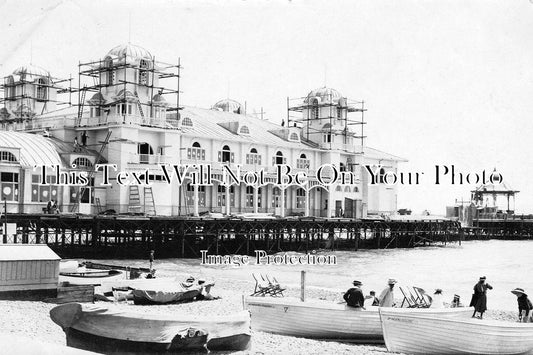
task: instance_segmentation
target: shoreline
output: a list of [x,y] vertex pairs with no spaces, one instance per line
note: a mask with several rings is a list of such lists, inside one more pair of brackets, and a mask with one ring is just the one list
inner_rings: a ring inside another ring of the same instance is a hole
[[[198,301],[189,303],[165,305],[145,306],[121,303],[96,302],[102,306],[115,307],[121,309],[127,308],[135,312],[155,314],[182,313],[198,315],[227,315],[243,309],[242,294],[250,294],[254,287],[254,282],[224,278],[214,279],[216,283],[211,292],[213,296],[220,296],[220,299],[209,301]],[[0,318],[0,326],[4,332],[32,338],[47,343],[66,344],[65,334],[59,326],[52,322],[49,316],[49,312],[56,304],[27,300],[0,300],[0,309],[4,315]],[[252,331],[252,347],[248,351],[234,352],[223,352],[238,354],[271,354],[280,353],[303,354],[355,354],[379,355],[387,352],[384,345],[364,345],[331,341],[317,340]],[[313,287],[306,290],[306,298],[313,299],[321,299],[337,302],[342,301],[342,294],[329,290]],[[484,316],[488,319],[494,319],[510,321],[516,321],[517,312],[497,310],[488,310]],[[161,278],[175,278],[177,282],[185,279],[190,274],[182,270],[178,270],[170,275],[161,275]],[[294,287],[288,287],[284,294],[288,297],[299,297],[301,289]],[[196,277],[206,277],[206,275],[192,275]]]

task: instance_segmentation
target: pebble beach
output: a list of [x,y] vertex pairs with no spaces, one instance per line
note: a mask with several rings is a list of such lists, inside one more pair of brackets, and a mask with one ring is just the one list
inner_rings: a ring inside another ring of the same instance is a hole
[[[49,316],[49,312],[56,304],[32,300],[0,300],[0,326],[4,333],[10,333],[20,336],[25,336],[45,343],[66,344],[65,335],[58,325],[52,322]],[[203,316],[232,314],[243,309],[242,294],[249,294],[254,287],[254,283],[230,278],[218,278],[211,294],[221,299],[180,304],[152,306],[139,306],[132,303],[116,303],[98,302],[99,304],[111,307],[126,308],[133,311],[154,314],[168,314],[173,313]],[[252,348],[245,352],[233,352],[233,354],[361,354],[374,355],[388,353],[384,345],[361,345],[328,341],[322,341],[271,334],[260,332],[252,332]],[[324,299],[338,302],[342,300],[342,294],[324,289],[313,288],[306,290],[306,297]],[[493,310],[489,310],[484,317],[488,319],[498,319],[512,322],[516,321],[517,312]],[[183,280],[190,274],[181,270],[171,275],[160,275],[165,277],[172,276],[177,280]],[[286,296],[299,297],[300,293],[299,288],[289,287],[286,291]],[[16,354],[15,348],[8,353]],[[196,275],[201,278],[205,275]]]

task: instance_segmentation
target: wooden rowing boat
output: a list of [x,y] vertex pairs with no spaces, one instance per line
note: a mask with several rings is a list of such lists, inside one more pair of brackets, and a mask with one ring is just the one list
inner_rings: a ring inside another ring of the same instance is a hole
[[[254,330],[301,337],[371,343],[383,343],[383,336],[380,319],[377,307],[369,307],[365,310],[358,310],[343,304],[339,304],[328,301],[316,300],[311,300],[303,302],[296,298],[246,297],[244,306],[250,311],[252,319],[252,326]],[[418,312],[430,315],[440,314],[445,317],[456,318],[466,318],[471,316],[474,308],[461,308],[435,309],[409,309],[410,312]]]
[[100,284],[103,282],[107,282],[117,280],[122,280],[126,278],[125,272],[117,270],[102,270],[81,268],[74,272],[60,272],[59,277],[59,282],[67,282],[72,285],[81,285]]
[[533,350],[533,324],[508,322],[489,320],[483,320],[475,318],[463,319],[451,319],[430,315],[409,313],[404,309],[380,309],[384,338],[388,351],[415,354],[523,354]]
[[192,301],[195,297],[199,295],[201,291],[201,287],[191,287],[191,288],[178,291],[156,291],[136,289],[132,291],[133,298],[134,304],[139,305],[145,305],[164,304],[184,302]]
[[95,305],[90,305],[75,303],[70,303],[55,307],[50,312],[50,318],[66,332],[67,345],[76,348],[110,354],[127,352],[133,354],[140,354],[158,352],[172,352],[183,350],[183,346],[178,341],[184,329],[195,328],[207,333],[205,346],[209,350],[246,350],[251,344],[250,325],[250,316],[248,312],[242,312],[229,316],[220,316],[198,317],[187,315],[168,314],[162,315],[154,315],[108,308]]

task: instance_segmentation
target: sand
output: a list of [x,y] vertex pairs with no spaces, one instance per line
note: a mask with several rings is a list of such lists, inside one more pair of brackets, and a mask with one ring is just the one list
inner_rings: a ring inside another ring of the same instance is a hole
[[[0,300],[0,327],[3,333],[11,333],[22,336],[26,336],[46,343],[66,344],[65,336],[61,328],[51,321],[49,317],[49,311],[56,305],[39,301]],[[254,287],[254,283],[227,279],[219,279],[211,292],[214,296],[221,296],[218,300],[195,302],[183,304],[152,306],[136,306],[131,303],[104,303],[110,307],[127,308],[137,311],[155,314],[182,313],[204,315],[221,315],[228,314],[242,310],[242,294],[250,294]],[[252,349],[246,352],[234,352],[234,354],[364,354],[382,354],[387,352],[385,346],[365,345],[357,345],[337,342],[321,341],[257,332],[252,332]],[[341,295],[330,291],[318,289],[307,290],[306,297],[311,298],[320,298],[335,301],[341,301]],[[486,312],[485,318],[516,321],[517,312],[490,310]],[[287,296],[299,297],[300,290],[296,288],[290,288],[285,291]],[[177,273],[173,275],[178,280],[183,280],[189,275],[185,273]]]

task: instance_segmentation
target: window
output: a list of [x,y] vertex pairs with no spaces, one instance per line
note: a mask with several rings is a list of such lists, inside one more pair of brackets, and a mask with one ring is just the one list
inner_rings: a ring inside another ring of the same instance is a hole
[[194,142],[192,146],[192,148],[188,148],[187,151],[187,158],[193,160],[205,160],[205,149],[201,149],[201,147],[199,143],[198,142]]
[[256,152],[258,151],[254,148],[253,147],[250,151],[250,153],[246,154],[246,164],[251,165],[261,165],[261,155]]
[[[281,204],[281,191],[278,187],[274,187],[273,190],[272,207],[282,207]],[[286,195],[287,191],[285,188],[284,192],[285,202],[286,200]]]
[[[254,207],[254,187],[252,186],[247,186],[246,189],[246,207]],[[262,188],[258,188],[257,197],[257,205],[260,209],[261,207],[261,202]]]
[[85,187],[81,187],[73,186],[70,187],[70,203],[77,203],[78,201],[78,194],[80,194],[83,190],[83,194],[78,202],[88,204],[88,203],[93,204],[94,202],[94,176]]
[[148,74],[149,64],[147,60],[141,59],[139,65],[139,84],[142,85],[148,85]]
[[91,107],[90,110],[90,117],[99,117],[101,115],[101,111],[100,107]]
[[283,157],[283,153],[280,151],[279,150],[274,158],[273,156],[273,165],[286,164],[286,159],[287,158]]
[[344,163],[340,162],[340,170],[341,172],[345,172],[346,171],[346,167]]
[[311,100],[311,106],[312,104],[311,113],[311,119],[315,119],[319,118],[319,111],[318,100],[315,98]]
[[379,174],[379,183],[383,184],[384,182],[384,178],[386,174],[385,169],[383,168],[381,168]]
[[325,143],[330,143],[332,142],[331,135],[332,134],[327,133],[329,134],[325,134],[323,137],[324,144]]
[[15,97],[15,88],[13,76],[8,76],[6,80],[5,87],[6,85],[6,99],[10,99]]
[[17,173],[2,172],[0,175],[0,179],[1,199],[9,201],[18,201],[18,197],[19,195],[18,191],[19,181],[19,174]]
[[57,201],[59,194],[59,190],[56,184],[56,175],[46,175],[46,181],[48,185],[40,185],[41,179],[41,175],[32,175],[32,186],[31,184],[32,193],[31,202],[47,202],[51,200]]
[[111,85],[115,84],[116,80],[116,73],[113,69],[113,60],[109,57],[108,56],[105,60],[105,67],[107,68],[106,75],[106,80],[107,84]]
[[295,132],[291,133],[291,134],[289,138],[290,141],[294,141],[298,142],[299,140],[299,135]]
[[[217,206],[221,207],[226,206],[226,187],[222,185],[218,185],[217,192]],[[230,198],[230,206],[233,207],[235,206],[235,187],[231,186],[229,190]]]
[[182,122],[182,126],[186,126],[191,127],[193,126],[193,122],[192,121],[189,117],[185,117]]
[[240,129],[240,134],[242,134],[249,135],[250,133],[249,128],[246,126],[242,126]]
[[343,111],[342,107],[338,106],[336,110],[337,112],[337,117],[338,119],[342,119],[343,117]]
[[147,143],[138,143],[137,153],[139,156],[139,163],[144,164],[148,164],[150,161],[150,155],[154,154],[152,147]]
[[37,91],[37,100],[46,100],[47,98],[47,89],[48,89],[47,85],[47,81],[43,78],[39,78],[38,80]]
[[306,158],[306,155],[301,153],[300,158],[297,159],[297,168],[300,169],[308,169],[310,166],[310,160]]
[[302,188],[298,188],[296,192],[296,207],[299,208],[305,208],[306,198],[306,193],[304,189]]
[[222,149],[222,151],[219,151],[218,154],[218,161],[221,162],[227,162],[234,163],[234,153],[230,151],[230,150],[229,146],[225,145]]
[[[205,207],[206,203],[206,190],[205,186],[197,186],[198,190],[198,206],[201,207]],[[190,184],[187,184],[186,195],[186,199],[187,205],[194,205],[194,186]]]
[[346,186],[344,192],[350,193],[351,191],[349,186]]
[[93,166],[93,165],[90,160],[84,157],[79,157],[74,160],[73,165],[75,165],[74,169],[75,168],[81,169],[85,168],[89,168]]
[[17,162],[17,159],[13,153],[6,151],[0,151],[0,161],[5,162]]

